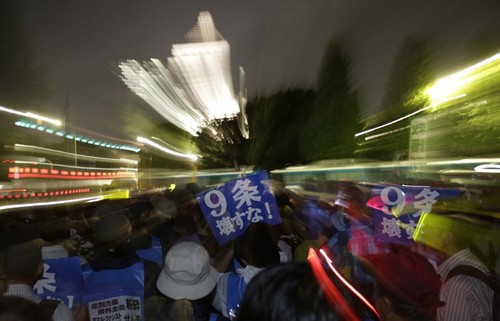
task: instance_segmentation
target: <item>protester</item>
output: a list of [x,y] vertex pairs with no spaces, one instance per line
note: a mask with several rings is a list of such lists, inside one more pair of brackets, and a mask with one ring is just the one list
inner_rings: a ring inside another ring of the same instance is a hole
[[[43,239],[39,238],[38,234],[28,226],[24,224],[16,224],[9,227],[8,230],[3,229],[0,241],[0,263],[2,278],[2,282],[6,288],[3,296],[9,296],[20,297],[39,305],[43,300],[35,294],[33,288],[34,284],[41,278],[43,274],[42,253]],[[52,306],[51,315],[53,321],[68,321],[75,320],[82,321],[86,320],[88,316],[84,307],[78,306],[73,313],[67,306],[60,302],[56,301]]]
[[493,290],[477,278],[466,275],[457,275],[448,279],[449,274],[457,267],[463,265],[474,268],[487,275],[488,270],[485,264],[470,250],[469,245],[474,236],[477,224],[470,220],[472,216],[464,213],[466,207],[461,200],[448,200],[435,204],[431,213],[426,213],[421,217],[415,235],[416,242],[422,242],[436,262],[437,266],[437,272],[443,282],[439,298],[446,304],[437,310],[437,321],[458,321],[493,320],[492,304],[493,300]]
[[149,200],[140,198],[135,202],[127,206],[128,211],[130,211],[132,215],[131,223],[132,227],[132,230],[130,238],[130,246],[136,250],[136,253],[140,258],[147,259],[156,263],[160,266],[163,267],[164,250],[159,237],[151,233],[153,229],[153,227],[162,222],[161,220],[157,220],[159,217],[153,207]]
[[330,214],[328,205],[320,201],[312,200],[303,200],[298,208],[293,213],[291,221],[295,229],[302,240],[294,249],[293,257],[295,262],[306,262],[309,248],[319,249],[328,239],[330,224],[329,218]]
[[93,206],[87,205],[77,209],[75,209],[68,212],[68,216],[70,219],[70,232],[68,244],[68,250],[70,254],[79,256],[82,265],[89,263],[87,262],[93,258],[94,253],[93,234],[90,217],[91,218]]
[[192,192],[185,188],[178,189],[173,196],[176,208],[176,214],[172,219],[164,221],[156,227],[152,233],[160,238],[165,255],[171,247],[178,242],[183,241],[191,241],[201,243],[201,241],[197,233],[196,214],[200,211],[199,205]]
[[[127,214],[127,209],[115,207],[108,212],[101,212],[96,217],[92,226],[94,235],[95,251],[94,257],[89,263],[89,267],[83,271],[84,301],[89,307],[98,306],[101,302],[115,299],[116,304],[122,304],[127,308],[119,313],[128,317],[147,319],[156,311],[156,307],[150,305],[149,298],[157,293],[155,283],[161,269],[159,265],[149,260],[140,258],[136,253],[136,249],[130,243],[132,227]],[[118,317],[114,314],[105,312],[98,309],[89,309],[91,317],[103,317],[102,312],[108,317]],[[128,297],[126,303],[118,301],[124,297]],[[97,304],[89,304],[96,301]]]
[[236,239],[232,248],[229,248],[224,257],[221,261],[225,263],[217,266],[217,271],[222,272],[226,270],[234,252],[235,272],[231,271],[219,274],[217,281],[216,292],[213,304],[214,308],[226,318],[234,317],[243,296],[246,287],[253,277],[261,271],[267,266],[280,262],[280,257],[278,247],[276,241],[270,234],[267,223],[258,222],[250,224],[244,234],[240,236]]
[[276,230],[279,238],[278,242],[278,246],[280,250],[280,261],[283,263],[292,262],[294,259],[294,254],[296,249],[303,241],[295,229],[294,225],[292,222],[295,209],[291,201],[291,197],[289,193],[283,189],[276,192],[275,193],[276,202],[280,213],[281,223],[275,225]]
[[358,258],[370,254],[385,253],[387,250],[385,245],[377,243],[374,232],[374,223],[371,211],[367,204],[372,195],[371,190],[367,187],[350,182],[346,182],[340,186],[335,200],[336,206],[330,217],[334,230],[324,248],[328,252],[332,259],[336,268],[342,275],[347,280],[366,296],[371,296],[373,289],[373,280],[362,268]]
[[155,320],[163,320],[186,321],[192,320],[199,321],[204,321],[208,320],[212,311],[211,304],[213,297],[213,291],[216,284],[217,272],[210,264],[210,259],[207,251],[204,247],[197,243],[191,242],[179,242],[172,247],[166,255],[164,267],[157,280],[156,285],[159,291],[168,298],[163,306],[155,316]]
[[439,299],[439,292],[441,284],[441,280],[427,258],[405,247],[399,246],[393,248],[391,253],[370,254],[360,258],[363,266],[375,279],[375,290],[373,295],[373,299],[377,309],[383,321],[401,320],[404,321],[435,321],[436,309],[444,304]]
[[241,321],[307,321],[311,320],[320,321],[331,321],[340,320],[327,299],[323,290],[316,280],[309,264],[305,263],[282,263],[275,265],[269,266],[253,278],[246,290],[239,310],[237,314],[236,320]]

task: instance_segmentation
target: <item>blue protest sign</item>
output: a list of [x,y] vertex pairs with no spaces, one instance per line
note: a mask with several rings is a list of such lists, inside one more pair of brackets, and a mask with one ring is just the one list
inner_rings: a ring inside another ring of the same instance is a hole
[[244,233],[249,224],[259,222],[264,222],[270,224],[276,224],[281,223],[279,211],[271,186],[267,172],[261,171],[227,183],[210,190],[197,194],[196,197],[202,209],[204,216],[208,223],[219,244],[223,244],[233,240]]
[[373,188],[373,197],[368,201],[368,205],[372,210],[374,221],[375,237],[378,242],[389,243],[407,244],[411,243],[415,229],[422,213],[431,211],[432,207],[438,200],[453,197],[458,197],[460,194],[460,190],[447,188],[434,188],[426,186],[401,186],[392,185],[388,186],[377,186]]
[[56,259],[47,259],[43,260],[44,268],[43,276],[33,287],[38,296],[49,299],[58,299],[70,308],[74,307],[82,301],[82,283],[80,263],[80,258],[75,256]]

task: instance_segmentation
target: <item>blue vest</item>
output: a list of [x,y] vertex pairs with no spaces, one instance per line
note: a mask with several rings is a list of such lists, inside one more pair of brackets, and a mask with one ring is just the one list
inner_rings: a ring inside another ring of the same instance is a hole
[[80,258],[76,256],[69,257],[54,259],[47,259],[43,260],[44,268],[43,276],[33,287],[36,294],[43,299],[57,299],[61,301],[71,309],[81,303],[82,283],[80,262]]
[[146,259],[155,263],[159,265],[159,266],[163,268],[164,262],[163,254],[162,249],[161,243],[158,237],[151,235],[152,246],[150,248],[138,250],[136,252],[137,256],[138,256],[142,259]]
[[112,269],[99,271],[95,271],[88,267],[85,268],[82,273],[83,279],[83,302],[87,305],[90,317],[90,320],[96,321],[115,320],[144,320],[144,264],[142,261],[122,269]]
[[247,286],[245,282],[243,277],[235,273],[231,273],[228,277],[227,286],[227,305],[226,309],[229,316],[235,315],[238,309],[243,297],[244,292]]

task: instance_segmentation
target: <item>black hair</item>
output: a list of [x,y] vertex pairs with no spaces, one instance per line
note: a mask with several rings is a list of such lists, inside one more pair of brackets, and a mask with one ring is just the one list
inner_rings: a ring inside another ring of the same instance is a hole
[[249,284],[245,291],[243,298],[237,317],[237,321],[286,321],[337,321],[338,317],[325,296],[323,290],[316,280],[309,264],[305,263],[280,263],[268,267],[255,276]]
[[262,268],[275,263],[279,263],[280,261],[279,249],[277,245],[277,240],[275,240],[271,234],[271,227],[265,223],[259,222],[250,224],[244,234],[236,239],[234,245],[234,249],[235,257],[242,260],[251,265],[260,268]]

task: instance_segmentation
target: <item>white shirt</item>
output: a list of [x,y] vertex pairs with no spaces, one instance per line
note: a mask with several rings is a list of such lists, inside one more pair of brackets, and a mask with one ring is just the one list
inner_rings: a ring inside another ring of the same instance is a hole
[[[6,296],[14,296],[21,297],[37,304],[38,304],[43,300],[35,294],[33,290],[29,285],[25,284],[8,284],[7,291],[3,294]],[[57,305],[57,306],[52,316],[52,321],[74,321],[74,317],[72,313],[71,309],[62,303]]]
[[[217,280],[216,291],[214,299],[212,304],[215,309],[219,312],[226,317],[230,317],[227,312],[227,289],[228,277],[230,272],[225,273],[219,273]],[[251,280],[258,273],[264,269],[248,265],[244,268],[236,269],[236,273],[244,278],[245,283],[248,285]]]
[[[493,320],[492,312],[493,290],[479,280],[475,278],[463,275],[458,275],[443,283],[440,293],[440,300],[445,303],[444,306],[437,309],[437,321],[489,321]],[[459,265],[469,265],[477,268],[486,273],[487,269],[469,249],[464,249],[451,257],[438,266],[437,271],[443,282],[446,278],[447,274],[455,267]]]

